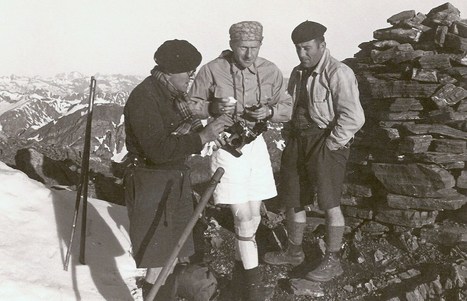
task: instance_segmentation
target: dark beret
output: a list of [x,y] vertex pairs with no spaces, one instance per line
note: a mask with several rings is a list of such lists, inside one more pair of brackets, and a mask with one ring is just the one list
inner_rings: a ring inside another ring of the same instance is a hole
[[200,53],[192,44],[185,40],[179,40],[175,39],[166,41],[157,49],[154,55],[154,59],[157,64],[163,72],[170,73],[181,73],[190,71],[196,69],[199,65],[201,63],[202,57]]
[[309,41],[324,36],[324,34],[327,29],[326,27],[319,23],[307,20],[298,25],[292,32],[291,37],[294,44],[297,44]]

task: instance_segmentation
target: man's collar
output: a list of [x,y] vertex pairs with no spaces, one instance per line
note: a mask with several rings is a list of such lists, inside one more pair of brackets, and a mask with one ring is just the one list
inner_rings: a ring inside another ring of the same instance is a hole
[[320,60],[313,71],[314,73],[318,73],[319,74],[323,72],[324,72],[326,62],[328,61],[329,54],[329,50],[326,48]]
[[227,60],[230,64],[232,69],[232,72],[236,73],[237,71],[246,70],[250,71],[252,74],[256,74],[257,72],[256,62],[251,65],[247,68],[243,69],[240,69],[235,61],[233,54],[233,51],[229,50],[225,50],[220,54],[219,58],[223,58]]
[[250,73],[255,74],[257,73],[257,68],[255,63],[254,63],[248,67],[243,69],[238,68],[237,64],[234,62],[232,65],[232,71],[236,73],[238,71],[248,70]]

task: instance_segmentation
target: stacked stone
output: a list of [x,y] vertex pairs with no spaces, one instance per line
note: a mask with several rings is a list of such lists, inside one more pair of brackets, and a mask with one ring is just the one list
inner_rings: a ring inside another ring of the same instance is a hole
[[417,13],[413,10],[404,11],[392,16],[387,20],[391,27],[374,31],[374,40],[359,45],[360,51],[353,58],[346,61],[356,72],[367,121],[354,143],[349,168],[348,182],[345,186],[342,202],[345,216],[349,225],[360,225],[364,231],[385,232],[390,225],[406,228],[418,228],[435,223],[440,211],[449,210],[458,213],[467,202],[467,170],[465,165],[467,158],[467,20],[461,19],[459,10],[448,2],[433,9],[427,14]]

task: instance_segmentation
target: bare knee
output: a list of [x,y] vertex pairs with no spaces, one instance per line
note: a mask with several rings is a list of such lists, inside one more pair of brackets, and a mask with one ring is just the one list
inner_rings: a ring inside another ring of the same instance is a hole
[[345,222],[343,214],[341,209],[340,206],[325,210],[326,217],[326,221],[328,225],[335,226],[344,226],[345,224]]
[[287,213],[286,212],[288,221],[293,221],[298,223],[302,223],[306,222],[306,213],[303,207],[295,207],[293,208],[288,208]]

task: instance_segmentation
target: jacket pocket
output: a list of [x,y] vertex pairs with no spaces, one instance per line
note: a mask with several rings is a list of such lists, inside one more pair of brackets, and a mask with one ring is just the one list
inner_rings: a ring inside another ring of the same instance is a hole
[[315,90],[315,94],[313,97],[313,105],[320,116],[329,121],[331,121],[334,114],[333,112],[333,108],[330,90],[327,89],[323,87]]

